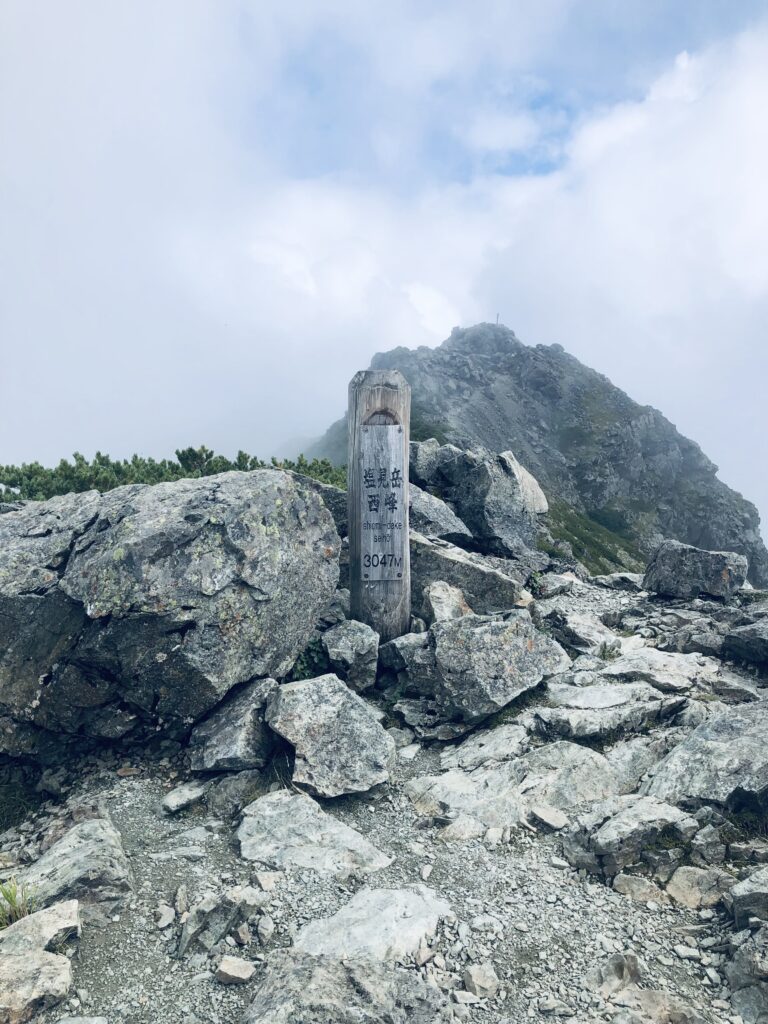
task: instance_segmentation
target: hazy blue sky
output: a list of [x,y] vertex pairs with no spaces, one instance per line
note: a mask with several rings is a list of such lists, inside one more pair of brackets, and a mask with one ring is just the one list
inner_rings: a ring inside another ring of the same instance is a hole
[[347,379],[377,351],[397,344],[438,344],[455,325],[500,318],[528,343],[558,342],[641,400],[659,407],[720,465],[722,478],[758,502],[768,520],[768,403],[768,4],[742,0],[528,0],[524,2],[235,0],[0,0],[0,462],[53,461],[74,451],[165,455],[187,443],[270,455],[291,438],[318,433],[345,408]]

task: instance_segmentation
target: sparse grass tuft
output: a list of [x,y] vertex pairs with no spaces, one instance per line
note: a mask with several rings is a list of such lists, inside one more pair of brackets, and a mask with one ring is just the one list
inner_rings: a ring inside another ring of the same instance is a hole
[[0,931],[34,912],[34,895],[31,887],[19,882],[13,877],[4,882],[0,882]]

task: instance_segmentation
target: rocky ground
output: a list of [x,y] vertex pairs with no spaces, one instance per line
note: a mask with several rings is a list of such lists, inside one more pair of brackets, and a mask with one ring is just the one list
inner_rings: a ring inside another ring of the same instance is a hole
[[[457,1019],[491,1024],[564,1018],[620,1024],[765,1024],[768,1019],[768,595],[745,586],[746,559],[666,542],[645,573],[590,577],[580,565],[529,549],[514,531],[530,536],[543,497],[516,462],[472,456],[463,463],[494,481],[494,500],[452,482],[453,505],[414,487],[414,631],[383,645],[370,626],[348,620],[348,597],[331,566],[306,610],[294,591],[284,604],[279,574],[264,587],[256,569],[275,547],[292,588],[314,556],[290,518],[317,531],[324,567],[339,545],[324,507],[282,477],[264,478],[264,515],[248,505],[246,481],[116,495],[72,538],[61,509],[6,512],[0,595],[15,615],[21,647],[8,632],[8,659],[0,660],[1,742],[16,755],[25,743],[47,766],[36,783],[42,803],[0,835],[0,913],[9,914],[25,893],[34,904],[0,932],[0,1022],[74,1023],[425,1024]],[[23,686],[39,688],[28,711],[11,683],[36,635],[24,622],[30,607],[49,627],[62,607],[72,619],[66,650],[45,634],[58,661]],[[96,598],[112,604],[105,624],[99,608],[60,595],[94,587],[110,550],[104,535],[119,527],[124,547]],[[193,540],[177,545],[164,541],[178,498]],[[118,745],[99,739],[105,720],[126,722],[129,710],[139,720]],[[205,710],[185,729],[184,664]],[[422,481],[452,453],[433,447],[417,453]],[[224,521],[234,540],[222,544],[222,516],[199,512],[228,493]],[[188,589],[188,605],[167,610],[179,574]],[[516,487],[520,506],[513,516],[498,496]],[[148,689],[159,703],[138,716],[137,696]],[[281,614],[289,615],[292,640],[277,634]],[[40,515],[57,517],[56,531],[40,532]],[[76,703],[79,732],[63,730]],[[471,545],[453,546],[467,520]],[[168,642],[177,666],[163,677]],[[275,679],[253,664],[275,664]],[[21,778],[17,759],[6,778]]]
[[[366,858],[320,870],[289,863],[278,867],[280,852],[252,861],[241,858],[237,822],[215,798],[220,781],[187,808],[168,814],[162,800],[188,776],[189,755],[169,741],[166,754],[151,759],[106,755],[51,778],[64,791],[34,818],[2,837],[5,861],[32,862],[75,821],[95,816],[113,822],[125,852],[129,890],[112,899],[120,871],[112,861],[91,881],[74,880],[95,862],[70,867],[63,895],[79,891],[85,911],[81,938],[69,948],[74,985],[65,1005],[39,1014],[40,1021],[59,1021],[66,1014],[102,1017],[111,1022],[241,1021],[278,949],[288,950],[288,965],[296,963],[295,942],[309,922],[330,918],[370,889],[406,891],[404,918],[423,885],[440,912],[425,913],[414,940],[405,939],[393,958],[409,973],[425,977],[450,998],[437,1013],[490,1023],[567,1016],[577,1020],[741,1021],[724,974],[734,934],[732,910],[722,898],[745,870],[744,852],[730,862],[726,846],[711,856],[723,876],[714,893],[669,895],[659,878],[674,877],[666,865],[637,869],[636,849],[613,882],[577,866],[562,837],[573,832],[580,815],[604,804],[605,780],[599,773],[580,779],[577,765],[559,786],[546,771],[548,802],[536,796],[517,822],[473,828],[469,813],[474,795],[433,815],[414,803],[414,781],[441,775],[447,752],[462,751],[462,746],[412,742],[401,746],[389,781],[360,794],[322,801],[323,811],[356,831],[392,862],[368,874]],[[631,656],[671,644],[690,610],[680,602],[652,604],[646,596],[568,580],[544,581],[572,587],[570,593],[538,601],[534,609],[544,622],[556,611],[586,632],[588,623],[601,634],[582,641],[593,645],[614,638],[617,656],[599,659],[608,672],[620,665],[619,646]],[[689,724],[654,728],[637,719],[616,743],[617,721],[605,734],[598,707],[579,712],[595,726],[584,751],[615,756],[672,728],[681,743],[696,723],[737,707],[748,692],[751,705],[766,692],[749,669],[712,664],[704,656],[674,653],[665,671]],[[532,722],[554,707],[541,685],[492,721],[491,729],[521,728],[535,751],[564,741],[543,742]],[[211,894],[209,917],[233,905],[212,930],[210,948],[194,942],[179,956],[183,922]],[[258,775],[249,798],[276,791],[293,794],[290,757]],[[377,912],[357,923],[356,941],[376,947],[384,913],[395,897],[389,895]],[[225,983],[219,966],[229,955],[255,969],[244,984]],[[691,838],[662,845],[662,853],[674,853],[673,865],[691,861]],[[635,631],[601,632],[597,616],[634,622]],[[755,856],[768,859],[768,844],[744,835]],[[470,825],[453,838],[447,833],[459,818]],[[299,832],[292,842],[312,843],[314,833]],[[643,992],[664,992],[644,1008]],[[641,843],[653,846],[646,820]],[[491,746],[491,765],[505,755]],[[332,931],[343,936],[349,926],[341,922]],[[729,689],[724,704],[716,689]],[[397,743],[411,738],[399,730]]]

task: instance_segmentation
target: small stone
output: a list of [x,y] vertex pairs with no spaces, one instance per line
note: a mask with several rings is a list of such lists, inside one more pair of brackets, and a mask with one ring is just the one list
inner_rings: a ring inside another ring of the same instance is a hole
[[273,936],[275,931],[275,922],[269,914],[265,914],[260,917],[257,927],[257,931],[259,939],[262,944],[267,944]]
[[160,904],[155,911],[155,922],[159,930],[164,930],[172,925],[176,916],[176,912],[174,908],[165,904]]
[[494,998],[499,988],[499,980],[491,963],[478,963],[469,967],[464,971],[463,980],[466,989],[481,998]]
[[162,801],[163,810],[169,814],[174,814],[193,806],[201,801],[210,783],[189,782],[176,787],[166,794]]
[[255,875],[256,880],[261,889],[266,892],[272,892],[278,883],[284,876],[283,872],[269,871],[257,871]]
[[673,947],[673,949],[678,958],[685,960],[700,960],[700,954],[698,950],[684,944],[678,944]]
[[252,962],[236,957],[227,955],[222,958],[215,974],[216,980],[223,984],[245,984],[252,978],[255,971],[255,966]]
[[433,870],[433,864],[426,864],[421,867],[420,871],[420,875],[423,881],[427,881],[429,878]]
[[544,803],[538,803],[530,807],[530,815],[534,820],[535,824],[553,831],[559,831],[565,828],[569,825],[569,819],[563,812],[548,804]]

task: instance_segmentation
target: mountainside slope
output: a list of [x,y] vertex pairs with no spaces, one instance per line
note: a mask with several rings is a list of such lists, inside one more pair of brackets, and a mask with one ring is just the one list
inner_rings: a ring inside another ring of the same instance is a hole
[[[534,474],[555,506],[568,506],[650,553],[664,536],[705,548],[735,550],[748,556],[752,583],[768,586],[768,554],[759,532],[759,518],[756,507],[716,478],[717,468],[693,441],[686,438],[656,409],[637,404],[606,378],[566,353],[560,345],[530,347],[521,343],[510,329],[499,325],[481,324],[465,329],[456,328],[440,347],[400,348],[374,356],[372,369],[398,368],[411,384],[413,396],[412,437],[436,436],[465,447],[477,442],[495,451],[512,450],[524,466]],[[346,428],[343,420],[334,424],[309,454],[346,462]]]

